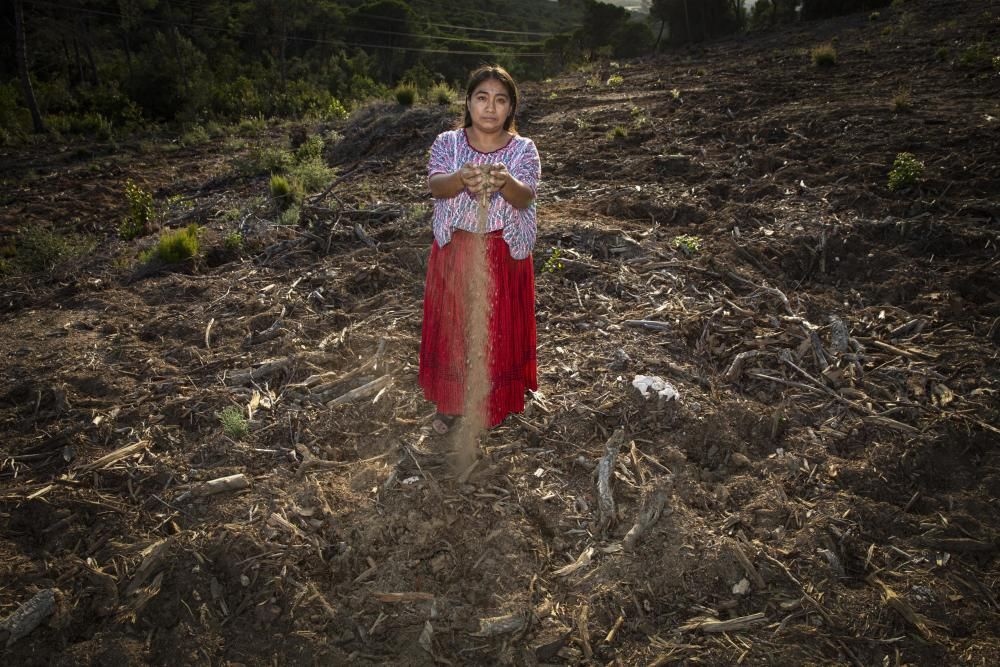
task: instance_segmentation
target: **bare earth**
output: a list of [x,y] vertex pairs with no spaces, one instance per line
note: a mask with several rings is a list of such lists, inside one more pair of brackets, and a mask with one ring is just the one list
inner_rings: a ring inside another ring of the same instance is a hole
[[[535,140],[544,159],[537,269],[540,391],[524,414],[485,434],[476,466],[458,469],[448,439],[430,436],[431,406],[415,386],[423,280],[431,237],[424,171],[429,144],[454,118],[445,108],[375,106],[336,126],[304,128],[345,136],[325,154],[339,174],[330,191],[311,200],[298,227],[275,227],[270,208],[246,203],[267,192],[267,178],[233,175],[238,152],[222,141],[171,150],[134,144],[7,149],[0,161],[7,187],[0,227],[42,223],[101,235],[96,252],[52,276],[0,284],[0,424],[0,619],[42,591],[53,590],[55,603],[38,628],[0,651],[7,665],[458,665],[503,664],[988,665],[1000,656],[1000,471],[997,356],[1000,343],[1000,78],[988,60],[962,64],[961,53],[978,43],[998,55],[1000,19],[995,3],[907,1],[872,22],[861,14],[643,61],[609,64],[526,87],[521,132]],[[128,264],[154,237],[124,243],[115,236],[129,175],[164,200],[180,194],[173,222],[204,224],[202,259],[152,275]],[[885,186],[893,158],[909,150],[927,165],[919,185],[893,193]],[[676,401],[644,400],[631,384],[636,375],[657,375],[678,389]],[[252,416],[248,436],[226,437],[217,413],[233,404]],[[821,70],[810,63],[809,49],[837,37],[838,65]],[[204,482],[238,473],[248,486],[213,494]],[[223,250],[223,237],[239,227],[247,244],[242,252]],[[894,112],[891,99],[906,86],[912,108]],[[288,146],[287,125],[258,138]],[[688,254],[674,243],[681,234],[701,239]],[[628,137],[607,138],[618,124]]]

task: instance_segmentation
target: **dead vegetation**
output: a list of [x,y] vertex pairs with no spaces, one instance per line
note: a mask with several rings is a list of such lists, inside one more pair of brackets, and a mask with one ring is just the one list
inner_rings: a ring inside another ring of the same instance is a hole
[[[997,357],[1000,329],[997,245],[997,77],[933,59],[941,43],[998,41],[997,17],[984,21],[980,2],[910,2],[874,26],[860,15],[653,61],[602,66],[527,88],[522,131],[538,143],[544,163],[537,268],[540,390],[525,411],[482,437],[482,456],[469,466],[453,466],[448,441],[433,437],[415,381],[423,280],[430,239],[423,152],[449,117],[416,107],[388,120],[364,113],[340,129],[347,141],[328,156],[340,169],[330,188],[304,202],[300,226],[276,227],[258,210],[235,222],[253,251],[176,271],[139,275],[115,267],[116,241],[61,280],[4,284],[0,411],[5,437],[0,485],[0,638],[10,664],[812,664],[991,664],[998,650]],[[190,193],[195,203],[183,221],[204,224],[207,244],[231,231],[217,213],[226,203],[266,191],[266,178],[234,179],[206,147],[149,160],[144,183]],[[58,223],[87,188],[88,169],[72,167],[24,184],[3,217]],[[885,184],[893,157],[906,149],[928,166],[920,185],[894,193]],[[814,69],[807,49],[837,34],[837,67]],[[86,204],[80,224],[112,231],[120,214]],[[914,97],[911,112],[892,116],[885,96],[905,82]],[[246,418],[247,436],[229,437],[218,416],[232,405]],[[878,32],[901,11],[911,12],[905,36]],[[625,140],[608,143],[606,131],[642,117]],[[685,251],[673,241],[684,235],[700,240]],[[587,82],[621,76],[613,90]]]

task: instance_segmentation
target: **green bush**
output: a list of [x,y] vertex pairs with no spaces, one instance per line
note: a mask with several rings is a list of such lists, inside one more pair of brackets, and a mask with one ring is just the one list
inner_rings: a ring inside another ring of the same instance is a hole
[[898,90],[892,99],[892,109],[896,112],[904,112],[910,110],[912,106],[912,100],[910,90],[904,87]]
[[257,135],[266,130],[266,123],[262,116],[256,116],[252,117],[247,117],[240,119],[237,128],[237,132],[240,136],[247,137],[252,137]]
[[178,264],[197,255],[199,250],[198,225],[193,223],[182,229],[163,233],[154,247],[141,256],[142,262],[158,261],[164,264]]
[[296,205],[291,205],[280,213],[277,220],[277,224],[283,226],[294,226],[298,224],[300,219],[300,208]]
[[5,261],[6,267],[1,273],[7,273],[17,270],[27,273],[31,273],[50,270],[65,261],[92,253],[96,245],[92,239],[78,235],[63,235],[52,230],[32,225],[20,228],[15,235],[10,259]]
[[950,50],[946,47],[940,47],[936,50],[935,55],[936,59],[942,62],[946,61],[950,54]]
[[837,52],[835,48],[832,44],[825,44],[813,48],[810,53],[813,65],[822,68],[831,67],[837,64]]
[[230,252],[239,252],[243,247],[243,236],[238,232],[233,231],[227,235],[224,240],[224,249]]
[[317,192],[326,188],[333,179],[334,170],[327,166],[321,157],[316,157],[300,163],[292,167],[287,173],[290,186],[293,191],[297,188],[304,193],[310,193]]
[[119,223],[118,230],[119,235],[125,240],[130,240],[148,234],[156,216],[152,193],[146,191],[129,178],[125,184],[125,196],[128,203],[129,211],[125,218]]
[[888,187],[891,191],[895,191],[907,188],[916,184],[922,176],[924,172],[924,164],[911,153],[907,152],[902,152],[897,154],[888,178]]
[[257,147],[254,152],[258,168],[258,173],[284,173],[294,162],[294,156],[287,150],[281,148],[270,146]]
[[302,163],[321,158],[323,147],[324,149],[324,141],[322,137],[317,135],[310,135],[295,151],[294,158],[297,163]]
[[326,119],[342,120],[347,118],[349,114],[348,110],[338,98],[331,98],[326,110]]
[[418,90],[413,84],[401,84],[395,88],[393,94],[398,104],[402,106],[411,106],[416,103],[418,96]]
[[991,63],[992,59],[992,54],[987,45],[983,42],[979,42],[965,49],[959,59],[959,63],[964,67],[972,68],[984,66]]
[[283,211],[294,205],[298,205],[302,201],[304,194],[300,184],[296,180],[287,178],[283,175],[273,174],[269,181],[269,192],[278,209]]
[[620,139],[624,139],[628,137],[628,129],[623,125],[617,125],[606,133],[606,138],[613,141]]
[[551,248],[549,257],[546,260],[542,268],[542,272],[547,273],[553,273],[563,269],[565,264],[561,261],[562,251],[560,248]]
[[607,80],[606,85],[613,87],[618,86],[624,83],[623,77],[617,74],[615,74],[610,76]]
[[277,174],[271,176],[269,183],[269,191],[272,198],[279,200],[284,200],[289,198],[291,194],[291,186],[287,178]]
[[271,146],[264,146],[259,144],[251,147],[246,156],[236,156],[231,159],[231,163],[237,174],[248,177],[271,173],[284,173],[295,163],[295,157],[290,151]]
[[673,246],[678,249],[687,256],[691,256],[700,251],[702,239],[700,237],[689,235],[678,235],[673,238]]
[[208,142],[210,138],[208,131],[201,124],[196,124],[191,126],[181,135],[180,140],[181,145],[186,146],[197,146]]
[[457,96],[454,90],[448,85],[444,83],[437,83],[428,92],[428,99],[432,102],[439,105],[449,105]]
[[242,409],[234,405],[224,407],[217,415],[219,419],[225,435],[235,440],[240,440],[249,434],[249,425]]

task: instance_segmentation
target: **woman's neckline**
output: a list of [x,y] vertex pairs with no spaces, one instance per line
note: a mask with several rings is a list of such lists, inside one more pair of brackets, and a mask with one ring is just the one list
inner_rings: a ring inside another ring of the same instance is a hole
[[507,141],[501,146],[491,151],[484,151],[480,150],[473,145],[468,134],[467,128],[463,127],[462,130],[463,136],[468,147],[474,151],[484,155],[489,155],[503,150],[509,146],[515,135],[511,134],[508,137]]

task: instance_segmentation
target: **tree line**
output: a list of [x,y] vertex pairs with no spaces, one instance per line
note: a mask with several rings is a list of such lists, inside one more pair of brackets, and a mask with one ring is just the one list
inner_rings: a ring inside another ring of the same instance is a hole
[[500,62],[521,79],[548,77],[575,63],[601,57],[633,58],[668,47],[802,18],[814,18],[885,5],[890,0],[759,0],[749,12],[743,0],[647,0],[648,16],[595,0],[273,0],[2,0],[3,14],[11,38],[0,41],[0,143],[49,124],[58,131],[81,132],[164,121],[193,123],[253,116],[296,116],[338,114],[353,102],[383,95],[402,81],[424,89],[437,83],[460,84],[467,72],[482,62]]

